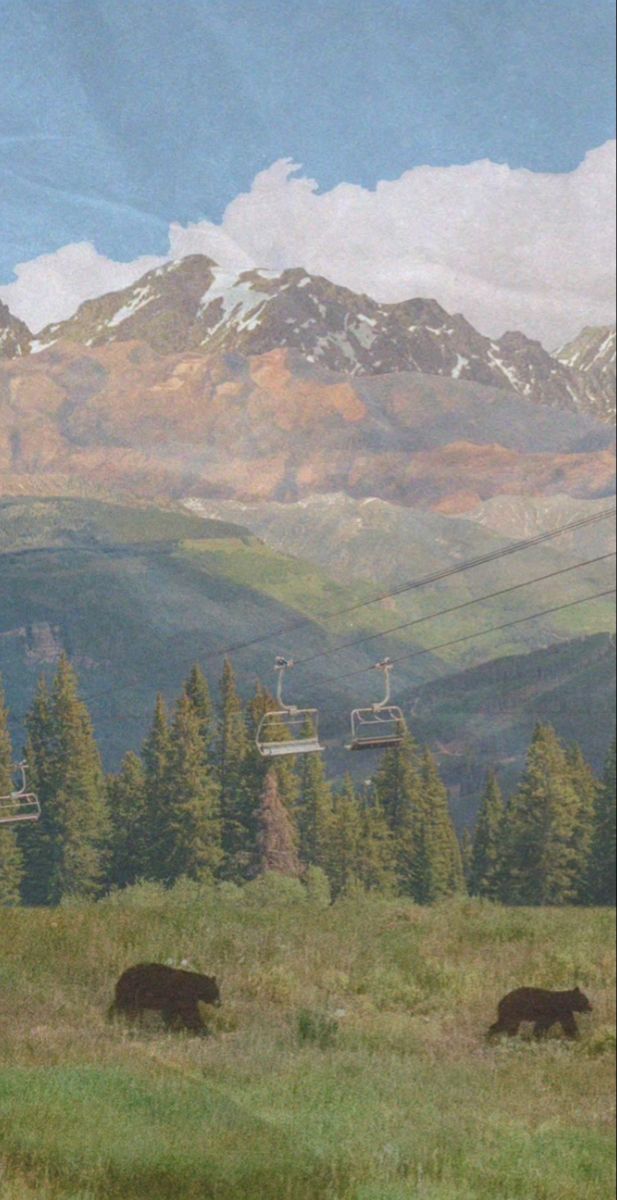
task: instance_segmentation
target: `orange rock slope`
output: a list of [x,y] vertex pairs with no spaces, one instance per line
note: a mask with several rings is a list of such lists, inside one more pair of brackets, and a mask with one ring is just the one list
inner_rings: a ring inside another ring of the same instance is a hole
[[[131,494],[154,498],[173,498],[186,494],[227,496],[243,499],[290,499],[316,492],[342,490],[450,512],[464,511],[497,493],[540,494],[560,492],[582,497],[602,496],[613,488],[614,460],[606,427],[591,438],[580,420],[479,386],[404,374],[359,380],[315,369],[282,348],[248,359],[235,355],[158,355],[144,343],[123,341],[92,349],[60,342],[42,354],[0,362],[0,494],[39,493]],[[495,440],[495,427],[506,442]]]

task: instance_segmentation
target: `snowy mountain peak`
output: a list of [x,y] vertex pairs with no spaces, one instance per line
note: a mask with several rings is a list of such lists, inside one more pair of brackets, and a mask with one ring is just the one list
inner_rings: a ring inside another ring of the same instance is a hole
[[[557,407],[590,412],[605,419],[614,414],[614,379],[576,362],[550,356],[539,343],[514,330],[494,341],[477,332],[462,315],[451,315],[431,298],[417,298],[385,305],[299,268],[278,272],[262,269],[235,272],[222,269],[206,256],[194,255],[152,270],[131,287],[84,303],[72,319],[45,329],[31,348],[37,352],[64,338],[93,348],[113,341],[144,340],[157,353],[238,353],[247,357],[285,348],[301,356],[307,365],[350,376],[393,374],[407,372],[447,377],[515,392],[533,401]],[[595,357],[606,352],[598,346]]]

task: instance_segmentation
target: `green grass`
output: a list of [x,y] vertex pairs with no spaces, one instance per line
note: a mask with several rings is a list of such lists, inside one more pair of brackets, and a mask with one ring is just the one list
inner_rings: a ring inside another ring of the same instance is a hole
[[[182,882],[168,895],[146,885],[95,906],[3,911],[0,929],[0,1194],[3,1200],[361,1200],[604,1200],[611,1194],[613,1165],[614,975],[613,913],[597,910],[510,910],[470,901],[449,902],[428,911],[403,902],[355,898],[326,909],[306,899],[300,887],[201,890]],[[104,1020],[115,977],[132,961],[185,959],[221,980],[223,1003],[207,1040],[166,1034],[152,1018],[136,1035]],[[593,997],[594,1014],[581,1020],[582,1038],[573,1045],[557,1034],[541,1045],[524,1038],[492,1045],[483,1038],[499,996],[520,982],[559,988],[580,984]]]

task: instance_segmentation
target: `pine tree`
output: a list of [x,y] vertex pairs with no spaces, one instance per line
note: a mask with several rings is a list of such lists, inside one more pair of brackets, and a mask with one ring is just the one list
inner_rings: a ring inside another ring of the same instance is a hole
[[79,697],[77,679],[67,657],[63,656],[60,661],[50,697],[40,688],[29,720],[30,752],[34,767],[33,777],[41,782],[44,809],[43,828],[35,831],[32,842],[43,832],[38,856],[41,875],[35,886],[44,903],[54,904],[67,895],[93,897],[102,891],[106,874],[110,828],[104,776],[88,710]]
[[327,849],[327,860],[325,868],[331,883],[333,893],[335,897],[349,888],[359,881],[362,876],[364,819],[359,800],[351,775],[346,775],[341,790],[334,795],[332,827]]
[[[0,826],[0,907],[19,904],[20,898],[20,891],[24,873],[23,855],[18,843],[16,831],[10,826]],[[0,680],[0,795],[10,795],[13,789],[13,766],[12,747],[8,724],[8,713],[5,706],[2,685]]]
[[466,889],[470,892],[473,855],[473,837],[469,829],[465,828],[462,835],[460,844],[461,850],[461,858],[463,869],[463,873]]
[[397,885],[401,894],[415,897],[417,889],[416,877],[421,815],[423,807],[423,792],[417,746],[410,733],[406,732],[401,745],[386,751],[373,781],[373,793],[383,811],[391,831],[395,850]]
[[503,798],[495,772],[491,771],[488,776],[484,793],[481,800],[473,842],[468,886],[470,894],[494,900],[500,898],[503,885],[503,845],[505,810]]
[[421,780],[422,792],[422,809],[418,842],[417,863],[417,883],[416,898],[422,902],[431,902],[465,889],[459,841],[450,816],[448,793],[439,774],[435,760],[429,750],[425,749],[422,760]]
[[589,879],[596,812],[601,785],[592,768],[585,759],[579,746],[575,744],[567,749],[567,760],[570,771],[570,778],[578,799],[578,809],[573,834],[573,847],[576,865],[576,879],[574,887],[574,898],[580,903],[586,903],[589,899]]
[[108,792],[112,830],[110,852],[110,881],[114,886],[125,887],[148,875],[150,839],[149,834],[145,771],[140,758],[130,751],[124,758],[119,774],[108,778]]
[[258,873],[274,872],[293,877],[300,877],[301,869],[296,844],[295,831],[289,814],[279,795],[276,772],[271,769],[266,776],[258,816]]
[[0,908],[19,905],[21,898],[21,886],[24,875],[24,858],[15,831],[9,827],[0,827]]
[[213,757],[214,745],[216,738],[216,714],[207,679],[199,666],[195,665],[192,669],[184,686],[184,695],[188,699],[199,722],[200,735],[202,739],[206,756],[209,762]]
[[163,881],[168,875],[168,838],[171,798],[170,764],[171,756],[171,734],[166,705],[163,697],[158,694],[151,728],[142,749],[145,789],[145,827],[143,868],[145,877],[157,881]]
[[606,761],[603,782],[597,796],[592,847],[590,859],[588,891],[591,900],[597,904],[614,906],[616,901],[616,815],[617,811],[616,790],[616,742],[613,741]]
[[232,663],[226,658],[220,685],[221,699],[217,763],[220,786],[220,808],[222,824],[222,843],[224,856],[222,873],[226,878],[239,882],[247,877],[255,850],[256,817],[263,780],[259,775],[260,766],[251,750],[243,707],[237,688]]
[[373,792],[367,796],[362,813],[362,829],[360,850],[359,871],[360,880],[368,890],[374,890],[384,894],[390,894],[396,890],[397,878],[397,858],[395,842],[383,808],[379,799]]
[[304,863],[326,869],[329,857],[329,846],[333,831],[333,800],[331,787],[327,781],[323,760],[319,754],[312,753],[304,755],[299,771],[300,785],[300,798],[295,810],[299,833],[301,857]]
[[40,677],[27,720],[26,760],[28,764],[29,785],[37,795],[41,806],[41,817],[34,828],[29,826],[20,831],[19,840],[24,853],[25,875],[22,890],[25,901],[29,904],[40,906],[50,903],[50,882],[56,871],[60,859],[62,832],[57,807],[54,802],[56,790],[52,749],[54,741],[52,702],[46,677]]
[[565,752],[551,725],[537,725],[528,754],[526,769],[518,789],[507,808],[505,825],[506,861],[503,898],[509,903],[533,905],[545,904],[558,905],[572,902],[576,897],[579,875],[576,851],[576,832],[580,805]]
[[189,698],[184,694],[178,702],[172,733],[169,777],[170,783],[170,797],[168,814],[167,881],[171,881],[183,874],[194,879],[213,878],[220,867],[223,855],[221,837],[220,804],[220,787],[208,760],[200,718]]

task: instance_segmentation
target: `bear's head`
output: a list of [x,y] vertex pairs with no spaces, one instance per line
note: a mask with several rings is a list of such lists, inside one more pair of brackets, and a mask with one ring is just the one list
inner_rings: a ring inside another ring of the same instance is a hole
[[219,986],[215,977],[209,977],[204,975],[199,978],[198,996],[201,1001],[207,1004],[217,1007],[221,1006],[221,999]]
[[585,994],[577,987],[571,992],[573,1012],[587,1013],[593,1011],[591,1003]]

